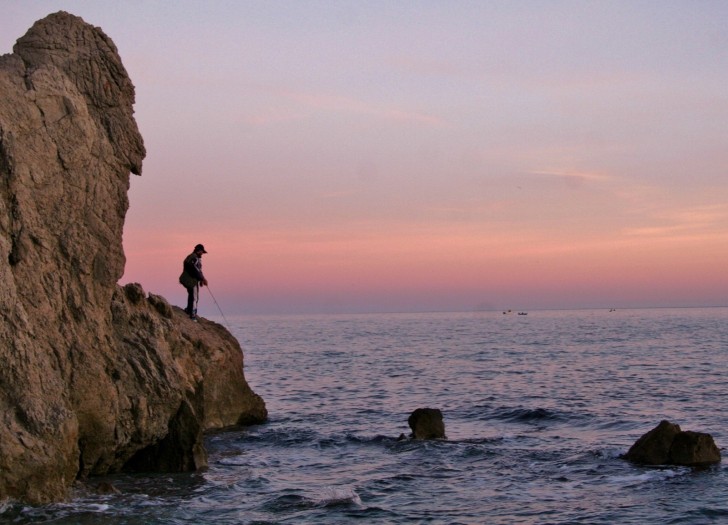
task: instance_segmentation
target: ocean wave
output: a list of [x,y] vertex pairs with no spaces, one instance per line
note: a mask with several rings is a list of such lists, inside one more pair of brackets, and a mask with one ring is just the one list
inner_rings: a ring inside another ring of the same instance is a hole
[[494,420],[517,423],[567,422],[571,424],[592,424],[595,418],[594,414],[582,411],[576,411],[567,406],[558,409],[542,407],[515,406],[499,406],[487,404],[480,404],[469,406],[463,406],[448,411],[447,415],[465,421],[471,420],[486,421]]
[[512,409],[497,409],[492,416],[495,419],[514,422],[531,422],[558,421],[564,419],[563,415],[551,410],[540,408],[531,409],[527,408],[520,408]]
[[600,430],[621,431],[621,432],[635,430],[635,429],[640,430],[640,422],[636,421],[631,421],[623,419],[615,419],[607,421],[600,422],[596,422],[594,427]]
[[654,468],[641,472],[627,475],[611,476],[606,479],[608,483],[627,487],[647,483],[665,480],[690,473],[690,468]]
[[597,458],[606,459],[621,459],[625,451],[618,448],[601,449],[592,451],[593,456]]
[[313,503],[318,506],[333,506],[353,504],[358,506],[362,506],[362,502],[360,497],[353,488],[328,487],[324,487],[319,495],[312,499]]
[[270,509],[278,511],[282,510],[301,509],[316,507],[325,507],[346,506],[350,505],[361,507],[363,502],[357,492],[352,487],[339,487],[327,486],[322,488],[318,492],[310,495],[300,494],[287,494],[277,496],[268,502],[266,506]]
[[265,503],[265,508],[272,512],[276,512],[299,508],[304,507],[308,505],[309,500],[303,496],[298,494],[285,494],[274,497]]
[[[12,522],[20,523],[39,522],[61,522],[72,517],[77,517],[85,515],[94,515],[103,514],[111,510],[111,505],[104,503],[99,503],[80,500],[76,500],[71,503],[58,503],[45,506],[33,506],[7,503],[3,503],[0,507],[0,515],[12,520]],[[101,518],[94,517],[89,519],[97,520]]]
[[713,522],[721,521],[728,517],[728,509],[702,506],[691,511],[686,512],[685,515],[680,518],[680,522],[677,518],[672,523],[684,523],[692,521],[698,521],[707,520]]
[[318,433],[312,430],[298,427],[269,428],[257,432],[252,432],[238,438],[248,444],[260,443],[264,443],[269,446],[291,446],[317,442],[321,440]]

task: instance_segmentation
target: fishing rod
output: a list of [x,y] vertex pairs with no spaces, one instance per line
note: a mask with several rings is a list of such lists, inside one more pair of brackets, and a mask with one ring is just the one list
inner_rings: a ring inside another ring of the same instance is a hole
[[226,325],[228,329],[228,331],[232,333],[232,329],[225,316],[210,288],[208,284],[206,287],[212,298]]

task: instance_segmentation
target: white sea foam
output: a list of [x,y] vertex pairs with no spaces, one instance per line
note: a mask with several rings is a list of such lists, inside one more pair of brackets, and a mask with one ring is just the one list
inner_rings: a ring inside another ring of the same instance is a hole
[[108,511],[110,507],[108,504],[89,504],[86,508],[87,511],[100,513]]
[[620,458],[624,454],[624,450],[618,448],[614,448],[608,449],[604,449],[596,450],[595,454],[597,457],[609,459],[615,459]]
[[672,478],[683,474],[688,469],[679,469],[675,470],[671,469],[657,469],[653,470],[649,470],[638,474],[622,476],[614,476],[607,479],[611,483],[628,486],[638,484],[654,482]]
[[314,504],[321,506],[328,506],[352,503],[361,507],[362,502],[360,497],[353,488],[335,487],[324,487],[319,495],[314,498]]

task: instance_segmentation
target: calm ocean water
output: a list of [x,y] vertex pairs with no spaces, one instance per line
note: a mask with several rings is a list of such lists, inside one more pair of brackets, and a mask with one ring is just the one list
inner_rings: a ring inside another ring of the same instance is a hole
[[[207,437],[211,468],[196,474],[109,477],[122,494],[110,496],[84,495],[64,504],[36,507],[0,504],[0,521],[12,523],[319,524],[363,523],[504,524],[679,524],[728,523],[728,472],[723,464],[705,469],[639,467],[618,458],[638,437],[667,418],[685,429],[712,433],[719,447],[728,445],[728,416],[724,404],[728,387],[728,308],[647,310],[530,312],[525,316],[484,313],[252,317],[227,319],[246,352],[246,375],[254,390],[265,398],[271,418],[267,424]],[[407,416],[418,406],[442,409],[448,440],[428,442],[396,441],[399,434],[408,433]]]

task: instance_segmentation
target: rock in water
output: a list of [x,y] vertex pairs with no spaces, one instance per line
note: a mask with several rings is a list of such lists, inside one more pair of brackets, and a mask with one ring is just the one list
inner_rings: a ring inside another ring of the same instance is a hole
[[663,420],[656,427],[639,438],[624,457],[631,462],[647,465],[665,465],[698,466],[713,464],[721,461],[720,451],[709,434],[690,431],[682,431],[679,425]]
[[412,437],[415,439],[445,439],[445,428],[441,411],[439,409],[425,408],[418,408],[408,417],[408,423],[412,431]]
[[105,495],[112,494],[122,494],[113,484],[105,481],[100,483],[96,486],[95,490],[97,494]]
[[637,463],[649,465],[664,465],[669,463],[670,453],[670,448],[675,437],[681,430],[679,425],[663,420],[654,428],[639,438],[628,451],[625,457],[630,461]]
[[133,115],[134,89],[112,41],[99,29],[68,13],[59,12],[37,22],[14,46],[14,53],[0,56],[0,277],[4,285],[0,308],[0,499],[11,498],[37,503],[62,499],[75,479],[131,468],[178,470],[201,467],[206,462],[202,439],[203,430],[263,421],[267,417],[264,401],[252,392],[244,379],[242,350],[235,338],[220,326],[205,320],[191,324],[182,311],[155,294],[148,297],[140,285],[117,286],[125,265],[122,240],[130,173],[141,174],[145,149]]
[[671,463],[676,465],[691,466],[701,466],[719,463],[721,459],[720,451],[714,441],[710,434],[691,431],[684,431],[676,435],[672,445],[670,454]]

